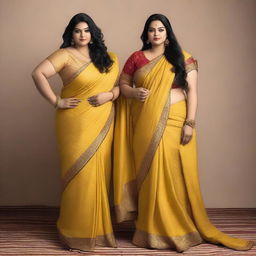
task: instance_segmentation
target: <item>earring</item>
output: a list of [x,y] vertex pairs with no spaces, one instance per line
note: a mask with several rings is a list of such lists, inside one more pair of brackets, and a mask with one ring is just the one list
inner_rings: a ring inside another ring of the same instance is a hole
[[150,44],[149,39],[148,41],[147,39],[146,44]]
[[164,43],[165,46],[169,46],[169,42],[170,43],[168,39],[166,39]]
[[92,39],[89,43],[89,44],[93,44],[93,43]]
[[74,46],[74,40],[72,38],[71,42],[71,46]]

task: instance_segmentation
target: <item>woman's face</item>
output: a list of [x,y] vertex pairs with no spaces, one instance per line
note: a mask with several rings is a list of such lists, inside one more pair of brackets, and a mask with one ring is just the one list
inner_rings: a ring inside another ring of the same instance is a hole
[[75,27],[73,31],[72,36],[74,43],[74,45],[80,47],[88,45],[88,44],[91,40],[91,35],[88,24],[85,22],[79,22]]
[[150,23],[148,30],[148,40],[151,44],[152,46],[155,45],[155,46],[159,45],[164,44],[165,41],[167,37],[167,34],[166,29],[162,22],[158,20],[155,20]]

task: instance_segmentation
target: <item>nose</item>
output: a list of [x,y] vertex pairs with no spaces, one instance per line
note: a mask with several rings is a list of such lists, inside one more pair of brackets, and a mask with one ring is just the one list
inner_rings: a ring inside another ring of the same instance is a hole
[[85,33],[84,31],[81,31],[80,34],[81,37],[84,37]]
[[155,30],[154,32],[154,36],[157,36],[158,34],[158,30]]

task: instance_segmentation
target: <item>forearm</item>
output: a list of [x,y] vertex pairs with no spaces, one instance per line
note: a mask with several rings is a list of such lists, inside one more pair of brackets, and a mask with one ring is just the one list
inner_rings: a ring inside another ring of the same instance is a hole
[[118,98],[120,93],[120,89],[119,86],[115,86],[110,92],[112,93],[112,99],[110,100],[114,101]]
[[49,83],[47,79],[42,73],[38,72],[33,72],[32,75],[32,77],[36,86],[36,87],[40,93],[50,104],[55,105],[56,103],[57,98],[55,94],[51,88]]
[[195,120],[196,116],[197,106],[197,71],[195,70],[193,70],[189,72],[187,76],[188,87],[187,94],[187,115],[186,119]]
[[187,114],[186,119],[193,120],[197,119],[196,118],[197,106],[197,94],[195,90],[191,90],[191,88],[187,93]]
[[133,98],[134,96],[134,90],[135,92],[134,88],[126,84],[121,84],[120,86],[121,92],[125,97],[129,98]]

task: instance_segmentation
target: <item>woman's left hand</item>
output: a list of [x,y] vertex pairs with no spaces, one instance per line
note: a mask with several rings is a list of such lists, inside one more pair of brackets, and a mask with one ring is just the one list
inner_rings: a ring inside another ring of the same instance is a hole
[[92,96],[87,99],[89,103],[89,104],[95,107],[97,107],[107,102],[112,100],[113,96],[113,93],[111,92],[104,92],[100,93],[96,95]]
[[192,138],[193,134],[193,128],[187,125],[184,125],[182,129],[181,140],[181,144],[184,145],[188,144]]

